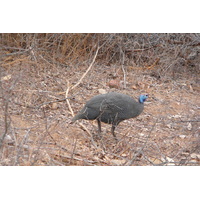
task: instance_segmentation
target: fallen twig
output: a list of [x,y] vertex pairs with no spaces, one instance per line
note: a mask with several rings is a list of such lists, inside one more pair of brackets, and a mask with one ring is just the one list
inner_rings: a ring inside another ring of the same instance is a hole
[[67,101],[68,107],[69,109],[73,117],[74,117],[74,113],[71,107],[70,103],[68,99],[68,95],[70,87],[69,85],[69,81],[67,79],[67,89],[65,93],[66,103]]
[[177,123],[181,122],[185,123],[190,122],[200,122],[200,120],[187,120],[183,121],[176,121]]

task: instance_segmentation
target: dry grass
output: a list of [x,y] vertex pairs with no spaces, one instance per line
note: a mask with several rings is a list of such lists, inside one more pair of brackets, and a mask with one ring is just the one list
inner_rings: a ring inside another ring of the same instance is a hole
[[[0,36],[1,50],[4,61],[10,61],[14,57],[12,56],[18,57],[18,61],[14,62],[23,62],[19,60],[19,55],[25,55],[35,61],[45,60],[49,64],[55,65],[70,66],[86,64],[90,63],[95,53],[98,46],[100,47],[96,61],[99,64],[111,65],[116,64],[121,65],[121,64],[151,68],[159,66],[157,70],[157,76],[164,76],[167,72],[173,78],[177,78],[181,72],[185,72],[188,74],[199,72],[199,56],[200,34],[1,34]],[[2,64],[7,65],[10,63],[8,62]]]
[[[200,165],[199,112],[199,50],[200,38],[199,34],[0,34],[1,51],[0,55],[1,61],[0,80],[0,128],[1,132],[0,139],[0,165],[7,165],[196,165]],[[99,88],[108,91],[116,91],[127,94],[137,98],[140,93],[149,93],[150,97],[145,106],[145,111],[136,119],[132,119],[122,122],[116,130],[119,143],[115,142],[110,131],[110,125],[103,124],[102,140],[90,136],[97,133],[96,122],[84,121],[80,123],[70,124],[73,113],[76,113],[82,107],[86,100],[99,93]],[[108,88],[108,82],[114,79],[121,83],[115,88]],[[65,99],[66,91],[71,100],[58,102],[59,99]],[[96,53],[98,53],[94,64],[89,67]]]

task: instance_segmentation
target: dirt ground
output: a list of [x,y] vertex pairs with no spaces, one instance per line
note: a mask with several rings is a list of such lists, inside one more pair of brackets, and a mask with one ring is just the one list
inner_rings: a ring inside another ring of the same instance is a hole
[[[138,67],[125,66],[126,73],[125,74],[120,66],[102,66],[94,65],[78,86],[73,89],[70,88],[77,83],[86,71],[89,65],[63,67],[41,62],[36,66],[30,62],[25,61],[5,66],[1,69],[1,88],[4,98],[0,98],[0,129],[3,134],[8,129],[1,148],[0,165],[80,165],[102,165],[106,166],[117,165],[135,165],[139,166],[150,165],[200,165],[200,123],[199,119],[200,109],[199,93],[200,91],[198,76],[177,79],[165,78],[155,76],[152,70],[144,70]],[[140,94],[149,94],[149,98],[145,103],[145,108],[142,114],[136,118],[123,121],[117,126],[116,131],[118,142],[115,141],[110,131],[111,125],[102,123],[102,138],[98,137],[97,132],[97,125],[96,121],[92,121],[80,120],[71,125],[72,114],[69,108],[70,104],[72,110],[75,114],[82,108],[85,102],[95,95],[107,91],[115,91],[129,95],[137,99]],[[65,101],[58,102],[59,99],[64,99],[68,89],[69,103]],[[114,89],[109,86],[109,82],[115,77]]]

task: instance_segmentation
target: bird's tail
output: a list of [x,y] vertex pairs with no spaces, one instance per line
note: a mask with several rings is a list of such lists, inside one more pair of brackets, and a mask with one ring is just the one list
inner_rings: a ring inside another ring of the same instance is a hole
[[77,120],[79,119],[79,115],[75,115],[72,119],[71,122],[73,123]]

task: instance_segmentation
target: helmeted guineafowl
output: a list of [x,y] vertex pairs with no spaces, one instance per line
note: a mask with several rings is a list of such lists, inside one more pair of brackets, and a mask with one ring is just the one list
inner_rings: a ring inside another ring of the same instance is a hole
[[140,95],[139,99],[140,100],[136,101],[131,97],[127,95],[119,93],[113,92],[109,92],[111,93],[102,94],[95,96],[88,101],[87,101],[85,106],[82,109],[72,120],[73,123],[77,120],[81,119],[92,120],[96,119],[98,123],[98,128],[99,134],[101,131],[101,122],[112,124],[111,132],[116,139],[116,136],[114,132],[116,126],[122,121],[126,119],[137,117],[139,115],[140,115],[144,108],[144,102],[148,97],[148,95]]

